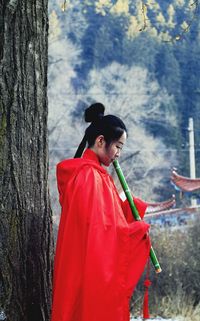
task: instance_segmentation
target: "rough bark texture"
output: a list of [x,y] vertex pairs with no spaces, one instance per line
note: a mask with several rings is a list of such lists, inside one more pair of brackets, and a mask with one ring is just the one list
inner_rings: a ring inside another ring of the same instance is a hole
[[48,19],[47,0],[0,0],[0,7],[0,318],[9,321],[36,321],[49,320],[51,297],[52,259],[52,229],[48,187],[48,159],[47,124],[47,43]]

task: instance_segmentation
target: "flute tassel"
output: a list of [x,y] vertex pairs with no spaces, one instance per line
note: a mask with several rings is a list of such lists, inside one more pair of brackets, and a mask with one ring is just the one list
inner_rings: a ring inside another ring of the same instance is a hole
[[148,293],[150,285],[151,285],[151,282],[149,278],[150,266],[149,261],[148,259],[147,267],[147,271],[146,278],[144,282],[145,289],[143,305],[143,319],[145,320],[150,318],[149,309],[149,293]]

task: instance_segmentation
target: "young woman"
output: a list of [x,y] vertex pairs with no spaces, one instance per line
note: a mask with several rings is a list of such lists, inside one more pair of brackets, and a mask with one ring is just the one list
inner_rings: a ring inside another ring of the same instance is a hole
[[[109,166],[120,154],[127,137],[127,130],[122,120],[115,116],[111,115],[104,116],[104,105],[97,103],[89,107],[85,113],[85,120],[92,123],[85,131],[85,135],[77,151],[74,159],[64,160],[57,165],[57,179],[62,211],[57,242],[55,261],[52,317],[51,321],[129,321],[129,300],[143,270],[149,255],[150,243],[147,233],[149,225],[142,221],[134,221],[128,202],[122,202],[112,179],[103,166]],[[142,218],[147,205],[139,199],[134,199],[137,208]],[[87,149],[84,150],[87,143]]]

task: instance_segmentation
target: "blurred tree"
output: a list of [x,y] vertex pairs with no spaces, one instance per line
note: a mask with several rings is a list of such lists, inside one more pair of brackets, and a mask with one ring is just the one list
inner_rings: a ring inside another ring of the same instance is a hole
[[0,299],[0,312],[2,318],[11,321],[43,321],[49,319],[51,298],[52,257],[53,252],[51,211],[49,197],[48,182],[47,105],[47,40],[48,22],[47,1],[28,2],[23,0],[14,1],[1,0],[0,5],[0,31],[1,35],[0,58]]

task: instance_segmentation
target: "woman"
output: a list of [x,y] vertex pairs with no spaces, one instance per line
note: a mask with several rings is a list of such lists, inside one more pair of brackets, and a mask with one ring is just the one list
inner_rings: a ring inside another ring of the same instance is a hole
[[[65,160],[57,165],[57,179],[62,211],[57,243],[55,262],[53,298],[52,321],[129,321],[129,303],[130,297],[139,278],[142,273],[150,251],[150,243],[147,233],[149,225],[142,221],[134,221],[128,202],[122,202],[112,179],[102,165],[109,166],[120,154],[127,137],[127,131],[125,125],[118,117],[111,115],[104,116],[104,105],[97,103],[89,107],[85,113],[85,120],[92,123],[86,130],[85,135],[77,151],[74,159]],[[134,199],[137,208],[142,218],[147,205],[138,199]],[[87,143],[87,149],[83,152]]]

